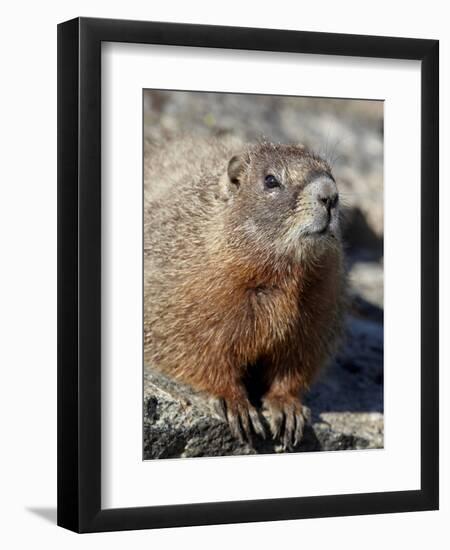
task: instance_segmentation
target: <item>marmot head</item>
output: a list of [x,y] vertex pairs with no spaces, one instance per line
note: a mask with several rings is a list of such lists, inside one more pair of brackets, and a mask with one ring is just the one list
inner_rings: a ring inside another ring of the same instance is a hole
[[337,244],[339,237],[339,199],[337,187],[329,165],[322,159],[301,146],[262,143],[249,147],[229,160],[227,172],[223,177],[222,183],[227,199],[227,225],[231,229],[230,238],[236,244],[246,244],[260,251],[292,256],[300,258],[308,251],[317,253]]

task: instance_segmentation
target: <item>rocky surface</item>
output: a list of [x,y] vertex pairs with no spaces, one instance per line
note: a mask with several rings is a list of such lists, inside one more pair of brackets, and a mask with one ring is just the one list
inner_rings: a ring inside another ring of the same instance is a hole
[[[340,192],[351,299],[346,337],[341,352],[313,387],[305,402],[312,412],[302,443],[295,451],[383,448],[383,143],[383,103],[375,101],[351,101],[330,99],[251,96],[230,94],[148,91],[144,94],[144,138],[151,141],[191,132],[202,136],[232,135],[248,142],[263,138],[278,142],[301,142],[328,159],[333,168]],[[144,459],[279,452],[281,446],[270,440],[255,439],[252,445],[239,443],[233,439],[227,426],[216,415],[205,398],[188,388],[174,382],[146,366],[144,373]]]

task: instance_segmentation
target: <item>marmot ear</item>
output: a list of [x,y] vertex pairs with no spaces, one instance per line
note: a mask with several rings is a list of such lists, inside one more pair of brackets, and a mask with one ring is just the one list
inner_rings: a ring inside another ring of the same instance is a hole
[[242,156],[234,155],[230,160],[228,164],[228,170],[227,168],[228,177],[231,183],[238,187],[240,186],[242,176],[244,168],[244,162]]

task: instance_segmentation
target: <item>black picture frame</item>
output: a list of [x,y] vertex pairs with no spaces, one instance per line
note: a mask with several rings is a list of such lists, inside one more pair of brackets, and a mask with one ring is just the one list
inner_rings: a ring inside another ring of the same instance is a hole
[[[438,509],[439,450],[438,431],[438,250],[439,74],[439,42],[434,40],[367,36],[153,22],[78,18],[58,25],[58,520],[58,525],[77,532],[90,532],[246,522],[428,510]],[[103,41],[367,57],[421,60],[421,490],[161,506],[101,510],[101,141],[101,45]]]

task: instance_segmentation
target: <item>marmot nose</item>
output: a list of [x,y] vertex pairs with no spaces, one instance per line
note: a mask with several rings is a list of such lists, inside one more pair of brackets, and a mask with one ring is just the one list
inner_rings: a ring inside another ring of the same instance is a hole
[[329,213],[332,208],[335,208],[338,202],[338,193],[337,188],[335,183],[332,179],[326,176],[320,178],[312,183],[312,192],[318,202],[326,208]]
[[338,194],[337,192],[333,192],[327,195],[322,194],[317,197],[320,203],[322,203],[326,208],[329,211],[337,205],[338,199]]

